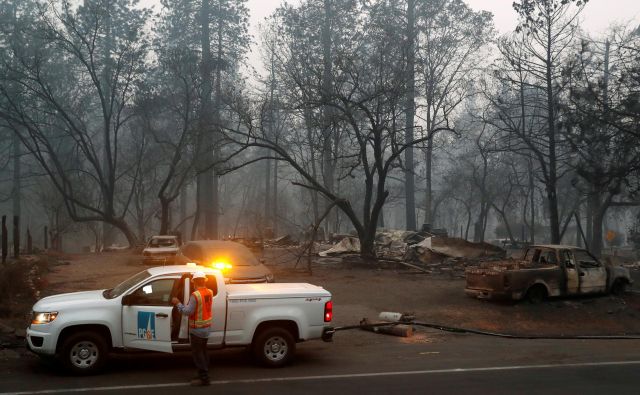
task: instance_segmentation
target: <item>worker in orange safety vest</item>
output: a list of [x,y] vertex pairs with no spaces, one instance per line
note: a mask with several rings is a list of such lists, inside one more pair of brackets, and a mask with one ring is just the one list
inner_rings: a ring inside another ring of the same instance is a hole
[[189,316],[189,325],[190,341],[194,363],[198,372],[198,376],[190,382],[192,386],[203,386],[210,385],[209,372],[209,356],[207,350],[207,343],[212,323],[213,291],[205,286],[207,279],[204,272],[198,271],[193,274],[193,281],[195,290],[191,295],[187,305],[182,304],[178,298],[174,297],[172,300],[172,304],[176,305],[178,310],[181,314]]

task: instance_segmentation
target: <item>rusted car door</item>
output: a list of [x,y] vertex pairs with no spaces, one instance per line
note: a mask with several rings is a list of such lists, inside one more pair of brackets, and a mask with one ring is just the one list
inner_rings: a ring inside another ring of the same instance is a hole
[[568,295],[574,295],[580,293],[580,279],[577,268],[575,259],[572,252],[568,249],[564,249],[559,251],[560,256],[560,260],[564,267],[566,275],[566,282],[567,280],[566,289]]
[[580,279],[580,293],[584,294],[591,293],[600,293],[606,291],[606,285],[607,277],[606,268],[585,250],[574,250],[574,257],[578,267]]

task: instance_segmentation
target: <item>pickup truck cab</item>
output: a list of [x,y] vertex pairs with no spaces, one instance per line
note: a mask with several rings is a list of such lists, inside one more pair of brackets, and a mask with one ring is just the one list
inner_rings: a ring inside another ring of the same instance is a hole
[[195,271],[204,271],[207,277],[207,287],[213,291],[213,321],[208,340],[209,349],[233,346],[250,346],[255,357],[267,366],[277,367],[289,362],[295,351],[296,342],[321,338],[329,342],[333,333],[329,325],[332,318],[331,293],[318,286],[300,283],[226,284],[220,271],[192,264],[149,268],[133,276],[111,289],[63,294],[43,298],[34,305],[32,322],[27,331],[27,343],[30,350],[42,356],[57,358],[67,369],[79,374],[93,373],[103,366],[110,352],[144,350],[169,353],[189,349],[188,317],[181,315],[170,302],[174,296],[186,302],[192,291],[191,277]]
[[474,268],[466,270],[466,295],[483,299],[511,299],[516,300],[527,299],[534,303],[538,303],[548,297],[591,294],[622,293],[632,282],[628,269],[622,267],[603,264],[586,250],[577,247],[564,245],[535,245],[525,249],[522,260],[514,260],[485,263],[478,268]]

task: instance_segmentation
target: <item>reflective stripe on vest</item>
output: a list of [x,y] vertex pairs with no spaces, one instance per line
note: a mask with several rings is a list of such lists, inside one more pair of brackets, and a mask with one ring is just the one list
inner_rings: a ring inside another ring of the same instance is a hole
[[212,308],[213,292],[207,288],[200,288],[192,293],[196,301],[196,307],[193,313],[189,316],[190,326],[192,328],[203,328],[210,327],[212,323]]

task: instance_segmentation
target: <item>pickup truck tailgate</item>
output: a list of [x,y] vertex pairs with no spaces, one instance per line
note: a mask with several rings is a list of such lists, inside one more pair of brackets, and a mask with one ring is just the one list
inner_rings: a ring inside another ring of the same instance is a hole
[[504,277],[502,272],[489,269],[474,268],[472,269],[467,269],[466,274],[466,288],[471,289],[476,289],[502,291],[504,289],[504,285],[503,281]]

